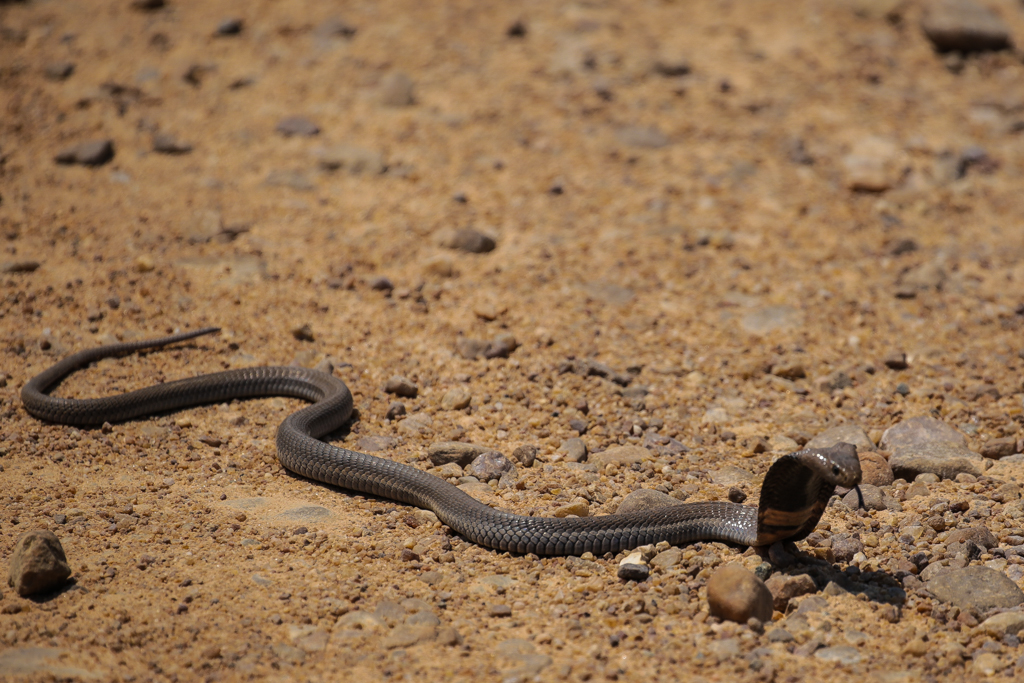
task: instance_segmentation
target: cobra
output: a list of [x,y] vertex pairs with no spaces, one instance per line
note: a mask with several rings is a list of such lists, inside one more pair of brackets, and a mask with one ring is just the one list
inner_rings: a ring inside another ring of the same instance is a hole
[[404,464],[335,446],[319,439],[349,421],[353,407],[352,393],[341,379],[316,370],[286,366],[237,369],[178,380],[100,399],[57,398],[46,393],[68,375],[100,359],[162,346],[217,332],[219,328],[204,328],[155,339],[107,345],[72,354],[28,381],[20,392],[27,412],[42,420],[65,425],[87,426],[128,421],[149,415],[235,399],[274,396],[296,397],[312,404],[288,416],[278,428],[275,442],[281,465],[298,475],[342,488],[382,497],[434,511],[440,521],[469,541],[498,550],[541,555],[578,555],[589,552],[599,555],[664,541],[674,545],[714,539],[749,546],[768,546],[777,542],[801,540],[814,530],[837,486],[855,487],[862,478],[855,446],[847,444],[798,451],[778,458],[765,475],[757,508],[729,502],[687,503],[631,513],[579,518],[554,518],[517,515],[483,504],[443,479]]

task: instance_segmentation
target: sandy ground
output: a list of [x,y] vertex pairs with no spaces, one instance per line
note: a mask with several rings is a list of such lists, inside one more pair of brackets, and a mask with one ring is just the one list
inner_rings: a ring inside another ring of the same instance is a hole
[[[67,590],[32,600],[3,587],[0,610],[0,677],[129,681],[534,680],[960,680],[978,676],[983,651],[997,677],[1020,677],[1022,647],[978,633],[927,594],[830,595],[786,643],[706,616],[705,579],[719,563],[759,564],[749,550],[708,543],[687,547],[681,562],[638,584],[616,578],[617,560],[513,556],[464,543],[409,507],[326,487],[288,474],[275,463],[273,430],[300,401],[270,399],[211,406],[91,430],[41,424],[20,407],[23,382],[70,351],[216,324],[223,332],[163,351],[102,362],[61,384],[60,396],[95,397],[225,368],[330,361],[355,394],[358,417],[338,441],[426,469],[429,444],[457,439],[511,453],[522,444],[540,448],[536,465],[518,469],[523,488],[475,490],[480,498],[516,512],[546,515],[581,496],[600,515],[637,487],[686,492],[690,500],[725,500],[724,467],[755,475],[736,484],[755,501],[761,475],[775,456],[840,423],[860,425],[874,440],[903,418],[929,414],[963,430],[973,450],[999,437],[1022,438],[1024,63],[1013,49],[962,57],[937,53],[919,28],[924,3],[884,1],[556,3],[445,2],[171,2],[151,11],[126,1],[0,3],[0,341],[0,502],[0,569],[25,530],[49,528],[62,540],[74,573]],[[900,512],[828,508],[820,534],[862,531],[869,563],[894,584],[906,551],[883,532],[943,501],[986,498],[1001,482],[1024,481],[1024,465],[999,463],[997,481],[937,482]],[[567,465],[556,450],[577,433],[569,420],[582,420],[591,452],[661,434],[689,448],[624,470]],[[89,140],[111,140],[114,157],[99,165],[58,164],[58,153]],[[396,374],[417,383],[404,419],[388,420],[384,383]],[[630,386],[562,371],[569,360],[592,359],[632,378]],[[462,350],[507,332],[519,345],[508,358],[467,359]],[[1024,41],[1024,10],[1009,0],[990,2],[1014,35]],[[1022,522],[1003,517],[998,501],[986,523],[1005,546]],[[446,411],[441,399],[457,386],[472,395],[469,407]],[[472,254],[460,229],[491,237],[496,248]],[[240,33],[214,35],[229,17],[242,20]],[[901,352],[909,367],[891,370],[882,361]],[[821,561],[818,572],[844,573],[848,565]]]

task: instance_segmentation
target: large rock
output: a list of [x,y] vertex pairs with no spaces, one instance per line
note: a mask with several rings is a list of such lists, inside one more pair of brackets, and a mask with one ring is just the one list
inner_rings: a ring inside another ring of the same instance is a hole
[[927,589],[940,601],[953,604],[963,610],[970,609],[982,613],[994,608],[1012,608],[1024,603],[1024,594],[1018,586],[1006,576],[1000,572],[986,566],[973,566],[965,568],[947,571],[939,574],[927,582]]
[[617,514],[624,514],[633,512],[657,509],[661,507],[679,505],[684,503],[669,495],[653,489],[638,489],[627,495],[620,504],[616,511]]
[[880,444],[883,449],[892,452],[888,462],[895,476],[911,481],[921,473],[933,473],[942,478],[951,479],[962,472],[978,477],[982,472],[983,457],[969,450],[966,445],[966,437],[956,429],[933,417],[915,417],[900,422],[884,432]]
[[431,445],[428,449],[428,457],[434,466],[441,466],[448,463],[455,463],[464,468],[470,464],[478,456],[492,449],[486,447],[468,443],[458,442],[439,442]]
[[514,472],[515,468],[512,462],[502,454],[496,451],[488,451],[477,456],[466,469],[466,473],[477,478],[482,482],[488,482],[492,480],[500,479],[505,474],[509,472]]
[[848,443],[856,446],[859,452],[876,450],[876,447],[862,427],[854,424],[846,423],[831,428],[819,434],[806,443],[805,449],[814,449],[828,448],[840,443]]
[[33,530],[22,535],[17,542],[11,556],[9,578],[9,583],[20,596],[28,596],[53,590],[64,584],[72,572],[59,539],[49,530]]
[[956,51],[967,52],[1004,49],[1011,45],[1009,27],[997,14],[987,7],[971,0],[936,0],[930,4],[922,19],[922,30],[938,51]]
[[707,582],[707,595],[710,615],[743,624],[753,617],[763,622],[770,621],[773,611],[773,596],[764,583],[751,572],[737,564],[730,564],[719,568]]

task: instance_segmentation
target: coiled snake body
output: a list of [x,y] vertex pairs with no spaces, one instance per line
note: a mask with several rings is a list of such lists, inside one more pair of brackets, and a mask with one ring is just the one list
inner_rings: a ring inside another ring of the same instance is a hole
[[70,373],[102,358],[170,344],[218,331],[210,327],[156,339],[103,346],[73,354],[26,382],[21,393],[26,410],[39,419],[60,424],[86,426],[127,421],[147,415],[240,398],[288,395],[313,403],[287,417],[277,429],[276,446],[282,466],[304,477],[432,510],[444,524],[474,543],[502,550],[541,555],[578,555],[589,551],[597,555],[664,541],[679,544],[701,540],[718,540],[756,547],[806,537],[815,527],[837,485],[852,487],[862,478],[855,447],[848,444],[800,451],[779,458],[766,473],[758,508],[727,502],[688,503],[638,512],[583,518],[555,518],[520,516],[487,506],[440,478],[407,465],[331,445],[318,439],[345,424],[353,409],[352,395],[342,380],[322,372],[299,367],[256,367],[209,374],[162,384],[111,397],[84,400],[53,397],[45,393]]

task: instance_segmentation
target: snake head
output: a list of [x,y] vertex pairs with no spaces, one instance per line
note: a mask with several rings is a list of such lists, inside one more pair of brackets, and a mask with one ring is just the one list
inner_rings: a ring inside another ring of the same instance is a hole
[[812,456],[819,474],[829,484],[846,488],[853,488],[861,482],[862,472],[856,446],[845,442],[840,442],[831,447],[810,449],[805,450],[803,454]]

